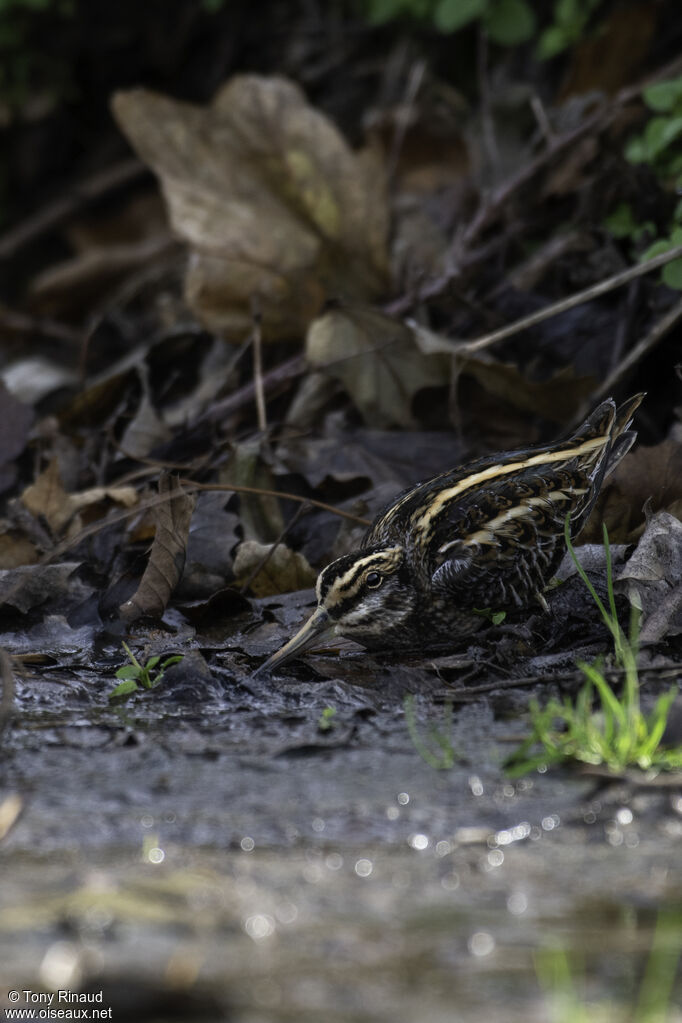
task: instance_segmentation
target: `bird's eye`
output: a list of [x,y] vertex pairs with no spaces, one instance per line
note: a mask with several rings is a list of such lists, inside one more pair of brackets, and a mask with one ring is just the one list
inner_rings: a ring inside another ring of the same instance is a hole
[[367,576],[365,581],[367,586],[370,588],[375,589],[379,588],[382,584],[383,578],[381,574],[375,571],[371,571]]

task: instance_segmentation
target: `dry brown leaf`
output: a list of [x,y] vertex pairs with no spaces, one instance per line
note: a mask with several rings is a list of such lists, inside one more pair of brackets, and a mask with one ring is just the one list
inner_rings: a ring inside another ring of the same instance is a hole
[[78,493],[70,494],[64,490],[59,471],[58,459],[55,457],[33,483],[24,490],[21,500],[26,507],[33,515],[43,517],[55,535],[61,534],[77,513],[86,508],[106,500],[113,501],[127,507],[132,507],[137,503],[138,497],[135,488],[130,486],[112,487],[95,487]]
[[58,459],[54,457],[50,462],[45,470],[24,491],[21,499],[26,508],[35,516],[44,518],[54,534],[59,534],[72,518],[74,513],[69,500],[69,496],[63,487],[59,471]]
[[192,255],[186,281],[187,297],[198,315],[212,328],[240,341],[251,327],[254,303],[262,313],[265,339],[296,336],[307,326],[328,295],[369,300],[381,294],[386,286],[388,213],[383,170],[376,152],[354,153],[329,120],[309,106],[300,88],[282,77],[235,76],[219,91],[210,107],[200,108],[140,89],[115,94],[112,111],[136,150],[160,177],[174,230],[191,245]]
[[306,337],[306,357],[312,365],[340,381],[362,415],[366,424],[374,427],[401,426],[408,427],[416,425],[412,404],[415,394],[423,388],[448,384],[450,369],[450,356],[438,353],[424,354],[415,343],[414,333],[409,327],[375,310],[357,306],[343,306],[330,310],[313,322]]
[[642,611],[642,626],[640,636],[641,642],[658,642],[667,635],[676,635],[682,632],[682,522],[666,512],[659,512],[650,518],[635,551],[618,577],[615,585],[619,591],[627,593]]
[[235,555],[234,568],[237,586],[248,585],[255,596],[260,597],[306,589],[314,585],[317,575],[303,555],[280,543],[273,551],[271,546],[253,541],[244,541],[238,548]]
[[166,497],[155,507],[156,531],[147,566],[135,594],[119,608],[120,616],[129,624],[142,616],[158,617],[162,615],[184,568],[191,516],[196,502],[195,496],[184,493],[176,477],[163,473],[159,480],[159,494]]
[[0,570],[15,568],[24,565],[35,564],[39,558],[39,554],[34,543],[17,529],[12,528],[6,521],[0,520]]
[[631,543],[637,540],[644,528],[644,509],[648,501],[651,512],[666,511],[682,520],[682,443],[670,438],[660,444],[650,447],[638,447],[623,459],[605,485],[585,530],[581,534],[581,543],[602,542],[602,521],[606,523],[610,539],[615,543]]

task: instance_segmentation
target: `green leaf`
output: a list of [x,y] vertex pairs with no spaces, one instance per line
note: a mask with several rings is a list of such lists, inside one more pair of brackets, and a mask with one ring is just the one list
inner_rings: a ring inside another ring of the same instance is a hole
[[164,671],[169,667],[174,664],[179,663],[183,660],[183,655],[173,655],[164,660],[162,664],[162,668]]
[[639,258],[640,262],[644,262],[670,250],[673,246],[671,239],[658,239],[641,254]]
[[547,60],[556,56],[568,47],[572,41],[570,36],[560,25],[553,25],[541,32],[536,49],[536,54],[539,60]]
[[160,655],[156,655],[149,658],[144,667],[147,672],[149,672],[159,663],[160,659]]
[[604,220],[604,226],[609,233],[615,238],[628,238],[634,235],[638,227],[637,222],[635,221],[631,205],[626,202],[621,202]]
[[648,155],[641,137],[637,136],[630,140],[626,146],[624,154],[626,159],[631,163],[636,164],[644,162],[648,159]]
[[677,290],[682,290],[682,259],[675,259],[664,267],[662,273],[663,282],[672,289]]
[[132,678],[128,680],[120,683],[109,695],[109,700],[111,700],[129,695],[138,690],[139,688],[137,684]]
[[657,112],[667,112],[672,111],[676,108],[677,104],[682,102],[682,76],[674,79],[658,82],[649,86],[643,90],[643,97],[649,108]]
[[514,46],[526,42],[534,35],[536,28],[536,20],[533,10],[525,0],[496,0],[493,6],[489,9],[485,18],[485,23],[491,39],[496,43],[503,46]]
[[435,9],[433,17],[435,28],[444,33],[452,33],[462,28],[485,13],[488,6],[488,0],[439,0]]
[[133,665],[124,665],[115,672],[115,677],[122,679],[139,679],[141,672],[140,668]]

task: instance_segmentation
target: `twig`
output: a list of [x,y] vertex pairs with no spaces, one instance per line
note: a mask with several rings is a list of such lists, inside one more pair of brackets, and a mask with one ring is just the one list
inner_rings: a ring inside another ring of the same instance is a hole
[[500,162],[499,153],[491,107],[490,91],[488,83],[488,34],[482,19],[479,23],[477,38],[477,71],[478,87],[480,98],[480,111],[483,141],[493,180],[497,177]]
[[240,594],[245,594],[250,587],[252,582],[267,564],[301,516],[307,509],[305,504],[300,504],[295,513],[265,554],[258,562],[245,581],[239,590]]
[[331,513],[359,524],[367,526],[371,524],[370,520],[350,513],[323,502],[297,494],[261,488],[238,485],[208,484],[203,484],[190,479],[180,479],[179,482],[186,487],[209,492],[229,492],[250,494],[273,497],[291,500],[327,511]]
[[535,92],[530,101],[530,105],[534,116],[547,145],[551,145],[556,137],[541,99]]
[[633,86],[621,90],[609,105],[602,107],[574,129],[561,136],[554,136],[543,152],[521,169],[491,195],[484,199],[461,238],[462,249],[469,248],[472,243],[495,218],[514,193],[518,191],[526,184],[554,157],[569,147],[574,146],[577,141],[592,130],[604,130],[609,127],[622,107],[638,97],[646,87],[656,80],[677,74],[682,63],[682,59],[678,57],[668,65]]
[[[215,404],[194,422],[195,427],[206,421],[213,422],[219,421],[224,419],[252,403],[255,397],[255,386],[253,381],[245,385],[223,400]],[[278,386],[288,382],[303,374],[306,368],[306,359],[301,353],[284,362],[262,375],[262,383],[264,394]]]
[[262,348],[262,319],[260,311],[256,306],[255,298],[252,302],[252,312],[254,324],[252,333],[253,349],[254,391],[255,393],[258,427],[261,434],[265,435],[267,430],[266,408],[265,401],[263,379]]
[[396,174],[400,154],[410,122],[410,116],[423,81],[426,69],[426,62],[422,59],[415,62],[410,69],[403,99],[396,118],[396,124],[391,143],[389,156],[387,162],[386,178],[388,182],[393,182]]
[[447,272],[435,280],[428,282],[415,294],[405,296],[392,302],[385,308],[391,315],[402,315],[415,305],[435,298],[443,294],[455,280],[459,279],[476,264],[476,254],[471,251],[473,244],[479,237],[496,219],[512,196],[527,184],[555,157],[578,142],[583,136],[593,131],[602,131],[609,127],[622,107],[638,97],[646,87],[654,82],[678,75],[682,66],[682,58],[678,57],[634,86],[621,90],[614,98],[610,105],[602,107],[575,128],[565,134],[553,137],[544,150],[491,193],[483,198],[477,210],[464,230],[457,234],[453,242],[451,264]]
[[121,186],[150,173],[147,167],[137,159],[126,159],[76,184],[66,196],[61,197],[45,206],[35,214],[12,228],[0,237],[0,260],[10,258],[20,249],[51,231],[90,202]]
[[[236,485],[203,484],[194,480],[181,478],[179,484],[196,491],[238,493],[243,493],[284,499],[315,507],[364,526],[370,525],[370,520],[350,513],[323,502],[297,494],[261,488]],[[126,509],[110,516],[104,521],[94,523],[84,528],[76,535],[61,542],[42,559],[41,563],[50,563],[83,541],[110,527],[116,526],[141,512],[151,509],[166,500],[164,496],[154,495],[150,498],[141,502],[133,508]]]
[[0,648],[0,677],[2,681],[2,695],[0,701],[0,736],[5,728],[14,711],[14,696],[15,688],[13,671],[10,659],[4,648]]
[[643,263],[629,268],[571,296],[497,330],[470,341],[453,341],[453,354],[468,354],[485,349],[499,341],[507,338],[557,315],[609,292],[682,256],[682,246],[678,246]]
[[[632,368],[637,363],[655,347],[659,342],[675,325],[682,317],[682,297],[654,324],[654,325],[641,341],[637,344],[631,350],[604,382],[591,396],[590,405],[609,394]],[[682,255],[682,247],[677,251]]]
[[72,346],[80,342],[80,332],[67,325],[49,318],[32,316],[0,305],[0,325],[9,331],[29,335],[37,334]]

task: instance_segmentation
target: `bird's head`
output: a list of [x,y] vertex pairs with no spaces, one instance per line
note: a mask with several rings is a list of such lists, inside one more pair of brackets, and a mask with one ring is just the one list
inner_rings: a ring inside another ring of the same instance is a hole
[[404,549],[399,546],[375,546],[341,557],[322,570],[316,583],[317,608],[300,630],[258,669],[258,674],[283,663],[317,642],[336,636],[352,639],[366,646],[390,646],[393,635],[398,634],[416,608],[417,594],[406,578]]

